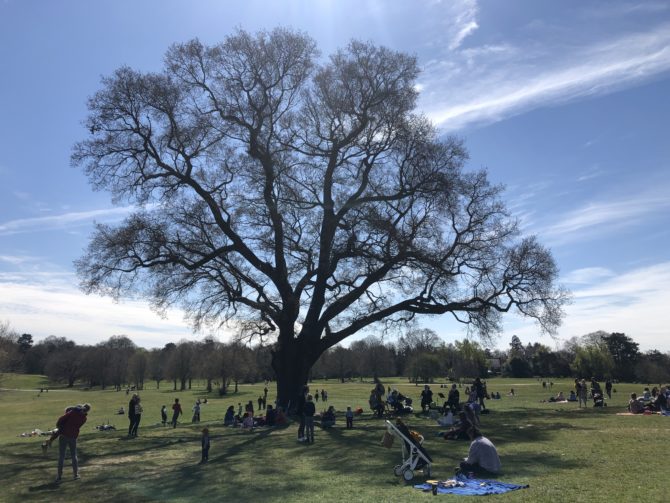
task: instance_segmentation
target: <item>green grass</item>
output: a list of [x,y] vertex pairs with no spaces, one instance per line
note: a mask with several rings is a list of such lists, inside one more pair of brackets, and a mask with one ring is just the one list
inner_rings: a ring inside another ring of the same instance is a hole
[[[238,394],[220,398],[213,392],[201,412],[202,425],[180,424],[176,430],[159,426],[161,404],[170,405],[176,396],[183,404],[187,422],[195,398],[206,396],[202,384],[188,392],[173,392],[169,384],[141,391],[144,412],[138,439],[126,440],[127,418],[114,412],[129,401],[126,392],[54,389],[39,395],[38,387],[46,385],[40,376],[5,376],[1,387],[17,390],[0,392],[4,428],[0,429],[0,476],[3,501],[146,501],[202,501],[326,502],[349,501],[393,502],[421,500],[434,497],[411,488],[393,475],[392,467],[400,461],[400,448],[385,449],[378,444],[384,430],[384,422],[371,417],[366,407],[371,382],[339,384],[333,381],[312,383],[312,388],[327,388],[330,404],[340,412],[348,406],[365,408],[365,415],[355,419],[355,430],[346,431],[341,416],[335,429],[317,431],[314,446],[296,443],[296,423],[286,428],[245,432],[220,425],[226,406],[257,399],[264,384],[241,386]],[[640,417],[615,416],[626,407],[628,393],[641,390],[641,385],[616,385],[617,391],[604,409],[578,409],[576,404],[540,403],[551,394],[535,380],[490,379],[489,390],[505,393],[514,386],[519,396],[488,402],[492,412],[482,417],[482,430],[498,447],[504,471],[499,480],[531,485],[527,489],[499,496],[488,496],[485,501],[528,502],[666,501],[667,445],[670,418],[658,416]],[[90,402],[93,407],[78,443],[82,480],[73,482],[66,459],[66,481],[58,487],[52,484],[56,469],[56,448],[43,457],[39,445],[43,438],[19,438],[19,433],[37,428],[50,429],[67,404]],[[424,445],[433,458],[433,477],[450,478],[460,459],[467,454],[468,441],[445,441],[434,434],[441,429],[432,420],[419,414],[407,417],[408,424],[426,437]],[[199,431],[206,424],[213,435],[209,465],[198,465],[200,454]],[[398,379],[383,381],[418,401],[420,388]],[[97,432],[93,427],[108,420],[120,429],[109,432]],[[551,393],[570,391],[571,381],[557,381]],[[440,501],[461,501],[463,497],[439,495]]]

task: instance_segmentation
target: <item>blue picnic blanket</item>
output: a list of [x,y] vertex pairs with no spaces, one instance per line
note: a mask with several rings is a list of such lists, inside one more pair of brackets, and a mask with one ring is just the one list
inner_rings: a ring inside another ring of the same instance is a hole
[[[527,485],[522,485],[500,482],[495,480],[477,479],[475,478],[471,479],[460,473],[455,480],[463,484],[463,486],[455,487],[445,487],[440,484],[438,485],[437,494],[481,495],[500,494],[511,491],[530,487]],[[413,486],[417,489],[428,491],[432,489],[431,484],[425,483]]]

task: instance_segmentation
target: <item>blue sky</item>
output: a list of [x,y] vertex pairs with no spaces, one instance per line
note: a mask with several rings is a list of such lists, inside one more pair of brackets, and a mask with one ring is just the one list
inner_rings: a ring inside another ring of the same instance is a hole
[[[419,108],[445,132],[466,139],[473,168],[487,167],[493,181],[506,184],[505,198],[526,233],[534,233],[552,249],[561,271],[561,280],[575,296],[556,340],[539,335],[535,324],[509,317],[498,345],[504,348],[515,333],[525,342],[541,341],[553,347],[568,338],[599,330],[624,332],[646,349],[670,350],[670,138],[670,2],[664,1],[422,1],[186,1],[168,0],[62,1],[0,0],[0,320],[39,339],[51,335],[68,337],[80,343],[92,343],[123,333],[148,348],[193,335],[176,310],[161,318],[139,300],[119,302],[79,293],[72,264],[85,247],[94,222],[118,222],[132,209],[113,205],[108,194],[93,192],[82,172],[69,166],[70,148],[87,134],[80,124],[86,115],[85,100],[100,87],[100,78],[124,64],[143,71],[159,70],[168,45],[198,37],[205,43],[217,43],[237,27],[253,32],[281,25],[302,30],[316,39],[324,56],[356,37],[417,55],[422,68]],[[449,342],[464,337],[462,329],[445,317],[424,322]]]

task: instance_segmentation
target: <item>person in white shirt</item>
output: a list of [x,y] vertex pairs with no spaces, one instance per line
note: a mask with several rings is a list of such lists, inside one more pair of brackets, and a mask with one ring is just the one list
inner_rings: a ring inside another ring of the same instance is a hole
[[474,472],[480,474],[498,474],[501,469],[501,463],[495,446],[489,439],[483,436],[477,428],[473,427],[468,429],[468,434],[472,442],[469,449],[468,457],[463,460],[460,464],[460,471],[464,473]]

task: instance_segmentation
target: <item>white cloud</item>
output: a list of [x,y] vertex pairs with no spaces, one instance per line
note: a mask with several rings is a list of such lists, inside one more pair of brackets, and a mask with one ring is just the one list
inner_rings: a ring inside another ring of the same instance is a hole
[[670,24],[661,24],[644,33],[636,33],[582,47],[572,48],[569,53],[565,47],[548,47],[536,54],[523,50],[504,50],[505,58],[498,62],[499,54],[495,54],[493,62],[487,50],[478,54],[472,50],[462,51],[460,66],[474,66],[474,70],[464,74],[454,71],[454,63],[428,62],[422,81],[426,91],[422,96],[421,105],[428,117],[447,131],[459,130],[470,124],[494,122],[536,107],[561,103],[585,96],[603,94],[633,85],[670,70]]
[[[665,352],[670,351],[670,337],[668,337],[670,324],[670,291],[667,287],[670,282],[670,261],[651,266],[632,270],[619,274],[615,274],[605,268],[592,268],[573,272],[575,278],[581,276],[585,285],[573,288],[573,303],[567,307],[564,322],[558,332],[558,340],[563,341],[575,336],[580,336],[600,330],[624,333],[640,344],[640,350],[645,351],[655,349]],[[537,326],[531,322],[512,318],[506,326],[506,334],[517,334],[524,342],[539,342],[552,346],[554,342],[550,337],[540,336]],[[589,275],[591,283],[586,283]]]
[[633,198],[611,202],[599,202],[589,203],[581,208],[569,212],[556,223],[537,232],[552,245],[561,244],[594,238],[600,233],[610,232],[619,229],[637,224],[641,221],[649,219],[653,214],[666,215],[670,205],[670,199],[665,195],[650,193],[645,193]]
[[71,226],[85,223],[89,223],[95,220],[105,221],[116,220],[124,217],[133,211],[135,207],[130,206],[126,207],[122,207],[80,212],[71,212],[58,215],[53,215],[42,217],[28,218],[11,220],[4,223],[0,223],[0,236],[7,235],[30,232],[37,232],[45,230],[62,229]]
[[175,342],[183,338],[199,338],[183,320],[183,316],[180,310],[169,310],[165,319],[150,309],[146,302],[136,301],[125,301],[117,303],[108,298],[84,294],[77,289],[75,275],[64,272],[51,273],[0,273],[0,320],[8,320],[17,331],[30,333],[38,340],[50,335],[62,336],[73,340],[80,344],[95,344],[113,335],[126,335],[139,345],[146,347],[161,347],[168,342]]
[[567,284],[577,284],[581,285],[588,284],[592,284],[597,281],[601,281],[608,278],[611,278],[614,274],[611,270],[601,267],[592,267],[588,268],[583,268],[572,271],[560,279],[561,281]]

